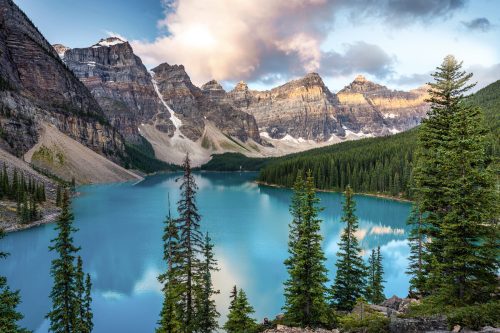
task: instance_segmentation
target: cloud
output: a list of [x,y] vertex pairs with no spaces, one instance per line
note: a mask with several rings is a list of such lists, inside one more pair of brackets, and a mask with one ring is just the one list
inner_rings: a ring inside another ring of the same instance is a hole
[[500,62],[491,66],[473,65],[466,69],[467,72],[473,72],[472,82],[477,82],[477,84],[474,88],[474,92],[500,79]]
[[[465,68],[465,72],[473,73],[472,82],[477,82],[477,85],[473,88],[473,92],[474,92],[500,79],[500,63],[489,66],[477,65],[472,65]],[[390,79],[389,82],[397,85],[404,86],[418,86],[424,84],[428,82],[432,82],[431,72],[426,73],[417,73],[409,75],[404,75],[394,78]]]
[[431,81],[432,81],[431,72],[426,72],[428,73],[416,73],[408,75],[402,75],[390,79],[389,82],[400,86],[420,86]]
[[374,75],[379,78],[384,78],[393,73],[393,68],[396,58],[386,53],[383,49],[376,45],[361,41],[354,43],[345,45],[345,51],[343,54],[333,51],[324,53],[321,63],[321,73],[330,76],[343,76],[362,72]]
[[477,18],[470,21],[462,21],[462,24],[468,29],[472,31],[476,31],[485,32],[490,31],[493,26],[488,19],[484,17],[479,17],[481,18]]
[[267,84],[284,80],[324,68],[331,75],[359,72],[366,72],[382,78],[391,73],[394,58],[384,52],[379,46],[362,42],[348,44],[343,54],[337,50],[322,51],[321,47],[332,32],[336,16],[345,11],[358,18],[356,24],[369,16],[395,24],[410,24],[447,16],[463,6],[466,0],[385,0],[381,1],[367,0],[237,0],[233,1],[223,0],[200,1],[196,0],[164,0],[165,17],[157,23],[161,35],[153,41],[141,40],[130,41],[134,50],[148,66],[155,66],[163,62],[184,64],[194,83],[200,85],[211,79],[226,81],[259,81]]

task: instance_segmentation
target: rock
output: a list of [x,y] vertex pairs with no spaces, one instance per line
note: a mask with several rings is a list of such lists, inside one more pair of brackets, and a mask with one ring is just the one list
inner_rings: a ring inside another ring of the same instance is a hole
[[338,329],[329,330],[318,328],[319,329],[302,328],[294,327],[290,327],[283,325],[276,325],[278,326],[274,329],[270,329],[263,331],[266,333],[339,333]]
[[390,333],[416,333],[438,331],[447,331],[447,323],[445,317],[416,318],[404,318],[392,317],[389,325],[389,329]]
[[400,298],[395,295],[381,303],[380,305],[394,310],[400,313],[407,313],[410,305],[413,303],[417,303],[420,302],[416,299],[406,298]]
[[455,325],[453,328],[452,332],[460,332],[462,328],[461,327],[460,325]]
[[225,100],[226,93],[218,83],[213,80],[203,85],[202,89],[195,86],[191,81],[183,66],[164,63],[160,65],[152,70],[155,74],[159,89],[166,103],[179,115],[182,122],[181,132],[190,139],[194,141],[199,139],[202,135],[205,127],[205,120],[210,121],[220,130],[225,134],[239,139],[244,142],[250,139],[260,143],[259,129],[255,118],[251,115],[236,108]]
[[500,333],[500,328],[496,328],[488,326],[485,327],[484,326],[480,332],[481,333]]
[[170,119],[170,114],[162,104],[154,88],[151,76],[139,57],[135,55],[129,43],[116,37],[110,37],[102,40],[92,46],[84,48],[66,49],[54,45],[55,50],[64,50],[62,58],[65,63],[86,86],[90,91],[101,107],[113,126],[117,128],[127,141],[136,142],[140,140],[138,130],[139,124],[150,122],[155,116],[162,117],[162,130],[172,135],[175,129]]
[[85,86],[64,64],[56,51],[12,0],[0,0],[0,76],[6,83],[0,92],[0,124],[3,134],[0,140],[0,147],[20,157],[37,142],[41,121],[54,124],[60,131],[99,153],[117,161],[124,155],[123,137],[109,125],[100,106]]
[[333,135],[345,135],[344,131],[336,115],[337,98],[325,85],[318,73],[311,73],[300,79],[294,80],[268,91],[251,91],[244,82],[240,82],[234,89],[227,94],[227,100],[233,105],[243,111],[252,114],[256,119],[261,131],[266,131],[271,138],[280,139],[288,135],[293,137],[321,141],[326,141]]

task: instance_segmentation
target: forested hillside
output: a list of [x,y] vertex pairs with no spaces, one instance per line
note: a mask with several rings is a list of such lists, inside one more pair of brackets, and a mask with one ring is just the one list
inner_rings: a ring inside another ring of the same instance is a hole
[[[418,128],[396,135],[380,138],[373,138],[343,143],[275,159],[260,171],[259,180],[266,183],[288,186],[292,186],[298,172],[311,169],[317,189],[340,190],[349,183],[356,192],[375,193],[380,193],[408,198],[412,198],[411,187],[412,171]],[[497,159],[499,154],[500,104],[500,80],[468,97],[468,101],[479,106],[483,112],[486,123],[491,132],[490,155]]]

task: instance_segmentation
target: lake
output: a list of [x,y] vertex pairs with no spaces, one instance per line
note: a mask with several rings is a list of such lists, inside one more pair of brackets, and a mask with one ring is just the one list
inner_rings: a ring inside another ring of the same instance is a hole
[[[127,183],[82,186],[77,189],[81,193],[72,203],[76,226],[79,230],[74,237],[76,245],[81,246],[85,272],[91,273],[93,284],[94,333],[122,332],[154,332],[161,306],[162,297],[156,276],[166,268],[162,260],[162,239],[163,222],[167,213],[168,194],[174,204],[179,198],[179,182],[175,182],[179,174],[154,175],[137,184]],[[288,278],[283,262],[287,256],[288,224],[291,218],[288,209],[291,190],[255,185],[256,173],[197,173],[196,178],[199,188],[197,200],[202,219],[202,231],[210,233],[215,245],[215,254],[221,269],[214,277],[215,286],[222,292],[216,297],[222,323],[226,318],[230,290],[235,284],[245,290],[256,311],[254,316],[260,321],[265,317],[272,318],[281,312],[283,304],[283,282]],[[10,252],[11,256],[0,262],[0,275],[6,275],[11,288],[21,290],[22,303],[20,309],[25,315],[24,326],[37,332],[48,332],[48,322],[44,317],[50,307],[49,293],[53,282],[49,272],[53,254],[48,251],[49,241],[55,237],[54,224],[10,234],[0,241],[0,250]],[[370,250],[380,245],[385,272],[385,294],[389,297],[395,294],[402,297],[407,295],[409,277],[405,274],[409,250],[406,240],[408,231],[405,225],[411,204],[367,196],[355,196],[360,225],[358,236],[367,258]],[[342,194],[320,192],[321,206],[325,208],[321,215],[322,220],[323,248],[326,254],[330,280],[334,278],[336,253],[343,226],[340,222]]]

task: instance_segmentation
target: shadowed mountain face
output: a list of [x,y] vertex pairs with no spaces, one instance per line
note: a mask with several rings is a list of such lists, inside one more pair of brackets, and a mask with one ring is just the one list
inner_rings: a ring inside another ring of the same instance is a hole
[[75,74],[88,88],[103,110],[110,121],[128,141],[137,142],[139,138],[138,125],[152,120],[155,116],[160,115],[163,121],[162,129],[172,135],[175,128],[169,118],[170,114],[166,111],[154,89],[151,76],[143,64],[140,58],[135,55],[130,44],[116,37],[110,37],[102,40],[90,47],[70,49],[59,44],[53,45],[60,57]]
[[36,143],[41,122],[45,121],[53,124],[62,132],[92,149],[117,161],[123,152],[122,138],[107,122],[99,105],[87,89],[62,62],[53,48],[33,25],[24,13],[10,0],[0,0],[0,75],[1,79],[0,90],[0,123],[2,135],[0,139],[0,146],[18,156],[22,155]]
[[160,65],[152,70],[158,83],[159,90],[165,101],[176,113],[180,114],[183,125],[180,129],[183,134],[194,141],[198,139],[202,136],[204,128],[204,119],[213,122],[223,133],[237,138],[244,142],[250,139],[260,143],[259,132],[255,118],[249,114],[240,110],[224,99],[225,92],[219,84],[215,81],[209,82],[200,89],[193,84],[182,65],[175,65],[171,66],[166,63]]

